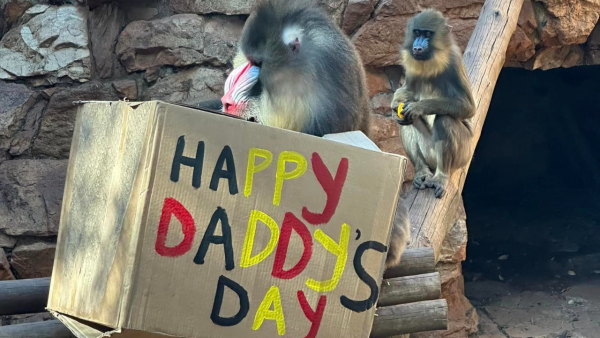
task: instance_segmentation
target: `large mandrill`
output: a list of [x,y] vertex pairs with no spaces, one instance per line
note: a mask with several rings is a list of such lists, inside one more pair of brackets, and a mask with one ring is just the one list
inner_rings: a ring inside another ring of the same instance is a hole
[[[327,134],[359,130],[368,135],[369,127],[369,106],[365,75],[361,60],[351,42],[328,16],[306,1],[267,0],[259,3],[246,22],[240,42],[240,50],[234,61],[234,69],[225,83],[225,94],[221,100],[223,111],[270,126],[321,136]],[[203,107],[214,108],[220,106],[213,101],[203,103]]]

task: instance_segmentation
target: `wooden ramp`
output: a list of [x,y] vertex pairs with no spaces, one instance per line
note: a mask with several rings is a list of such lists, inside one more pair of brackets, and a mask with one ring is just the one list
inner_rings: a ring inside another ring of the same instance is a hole
[[[472,152],[479,139],[497,79],[505,61],[505,56],[509,41],[515,31],[523,0],[486,0],[476,26],[465,51],[463,59],[468,73],[476,106],[476,113],[472,120],[475,136],[472,142]],[[409,333],[436,330],[445,330],[447,326],[447,305],[444,300],[433,298],[434,290],[438,290],[442,287],[433,283],[440,284],[439,275],[419,271],[400,278],[391,278],[384,280],[379,299],[377,314],[373,326],[371,337],[391,337]],[[433,256],[433,264],[437,263],[442,244],[449,229],[456,217],[470,161],[467,166],[451,176],[446,194],[442,199],[435,198],[432,189],[419,190],[412,189],[404,201],[409,211],[412,235],[407,255],[408,262],[402,258],[401,265],[411,264],[410,252],[420,248],[430,248]]]

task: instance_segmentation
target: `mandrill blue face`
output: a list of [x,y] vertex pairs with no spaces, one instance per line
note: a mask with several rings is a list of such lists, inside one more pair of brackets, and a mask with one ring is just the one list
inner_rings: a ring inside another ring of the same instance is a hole
[[434,35],[433,31],[422,29],[414,29],[413,34],[414,38],[412,48],[412,55],[414,59],[424,61],[431,59],[432,55],[432,50],[430,47],[430,41]]

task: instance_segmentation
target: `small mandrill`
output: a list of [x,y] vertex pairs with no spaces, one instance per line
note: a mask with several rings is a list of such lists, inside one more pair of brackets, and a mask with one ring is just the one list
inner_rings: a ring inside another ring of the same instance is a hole
[[446,20],[438,10],[428,9],[413,17],[409,22],[404,43],[401,48],[406,75],[404,85],[395,92],[391,107],[396,112],[403,103],[401,114],[392,114],[400,125],[400,133],[404,148],[415,168],[413,186],[419,189],[433,188],[436,197],[440,198],[445,194],[449,177],[454,171],[463,167],[469,162],[472,148],[471,141],[473,133],[469,119],[475,115],[475,107],[468,78],[460,50],[453,39]]

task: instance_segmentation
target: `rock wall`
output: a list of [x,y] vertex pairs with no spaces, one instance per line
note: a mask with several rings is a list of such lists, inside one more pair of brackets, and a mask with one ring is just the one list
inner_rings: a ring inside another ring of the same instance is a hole
[[[75,100],[145,100],[158,99],[179,103],[194,104],[201,100],[220,97],[244,21],[256,0],[61,0],[0,0],[0,140],[0,280],[50,276],[60,213],[61,201],[75,115]],[[367,68],[373,116],[372,139],[386,152],[403,153],[396,124],[388,117],[392,92],[401,80],[402,72],[398,46],[401,42],[408,19],[425,7],[436,7],[445,13],[460,46],[465,49],[485,0],[318,0],[320,7],[327,11],[355,43]],[[541,69],[600,63],[600,29],[597,25],[600,11],[600,0],[526,0],[507,54],[507,66]],[[444,277],[444,294],[451,303],[451,330],[439,335],[459,337],[474,330],[476,315],[463,295],[460,262],[465,259],[466,227],[458,220],[447,242],[455,252],[444,257],[439,267]],[[406,179],[413,179],[411,168]]]

